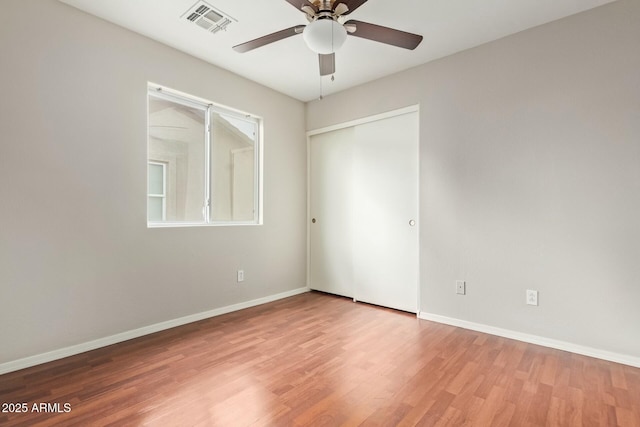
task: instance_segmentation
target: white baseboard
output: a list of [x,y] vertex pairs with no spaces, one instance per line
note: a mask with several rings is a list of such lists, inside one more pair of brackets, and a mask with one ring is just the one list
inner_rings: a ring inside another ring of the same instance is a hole
[[211,310],[151,325],[83,343],[41,354],[20,359],[0,364],[0,375],[82,353],[164,330],[209,318],[267,303],[304,293],[309,291],[309,287],[304,287],[257,299]]
[[427,320],[471,330],[516,340],[542,346],[570,352],[600,359],[640,368],[640,358],[597,349],[566,342],[510,330],[477,323],[424,312],[419,312],[418,316],[420,319]]

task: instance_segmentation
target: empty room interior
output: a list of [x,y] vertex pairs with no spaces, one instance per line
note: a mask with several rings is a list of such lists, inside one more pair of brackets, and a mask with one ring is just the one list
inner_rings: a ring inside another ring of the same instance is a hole
[[640,426],[640,0],[409,1],[367,0],[1,0],[0,15],[0,425],[203,425],[227,426],[386,425],[539,425]]

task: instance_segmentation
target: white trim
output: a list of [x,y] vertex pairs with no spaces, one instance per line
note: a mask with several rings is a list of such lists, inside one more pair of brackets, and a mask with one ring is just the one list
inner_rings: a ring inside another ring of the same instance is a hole
[[232,222],[218,221],[216,222],[205,223],[203,222],[148,222],[147,228],[151,229],[154,228],[168,228],[191,227],[205,227],[236,226],[259,226],[263,224],[250,221],[245,222],[239,221]]
[[236,115],[241,118],[250,118],[259,120],[263,120],[261,116],[256,115],[228,106],[210,101],[210,100],[203,98],[177,90],[158,84],[151,82],[147,82],[147,92],[151,94],[151,90],[156,96],[168,99],[164,96],[172,97],[168,100],[178,100],[178,103],[182,103],[187,106],[195,106],[199,108],[211,106],[225,110],[227,110],[223,112],[232,115]]
[[309,142],[309,137],[315,135],[345,128],[372,122],[413,112],[419,112],[419,104],[415,104],[410,106],[374,115],[345,122],[313,130],[307,131],[307,139]]
[[613,362],[640,368],[640,357],[631,356],[593,348],[563,341],[538,336],[506,329],[491,326],[425,312],[420,312],[418,318],[439,323],[458,327],[533,344],[556,349]]
[[303,287],[277,294],[231,305],[155,324],[105,337],[45,353],[0,364],[0,375],[71,356],[150,334],[194,322],[267,303],[304,293],[309,291],[308,287]]
[[203,164],[204,172],[203,217],[203,221],[206,223],[210,223],[211,215],[211,204],[212,200],[211,183],[211,171],[212,167],[211,150],[212,140],[211,117],[212,113],[211,109],[211,105],[208,105],[206,110],[205,119],[205,145],[204,166]]
[[418,104],[411,107],[416,109],[415,110],[417,117],[417,139],[418,137],[417,146],[417,171],[418,181],[416,187],[416,191],[417,209],[415,221],[416,221],[417,245],[417,261],[416,272],[417,276],[416,315],[417,317],[421,311],[421,300],[422,302],[421,294],[421,264],[420,260],[421,250],[421,221],[422,217],[421,204],[421,186],[422,180],[421,169],[422,165],[421,156],[421,115],[420,104]]
[[174,93],[171,90],[159,87],[154,87],[148,86],[148,95],[157,98],[177,104],[196,109],[206,112],[210,105],[210,103],[192,96]]

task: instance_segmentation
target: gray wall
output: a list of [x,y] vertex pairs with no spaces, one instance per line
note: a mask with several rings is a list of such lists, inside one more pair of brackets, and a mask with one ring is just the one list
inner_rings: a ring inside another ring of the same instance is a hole
[[[311,130],[414,104],[420,104],[421,310],[426,312],[633,356],[640,356],[640,74],[640,1],[622,0],[599,8],[551,23],[310,103],[307,107],[307,130]],[[525,289],[538,289],[540,307],[525,306]],[[467,296],[455,295],[455,279],[467,280]]]
[[[0,13],[0,363],[7,362],[191,314],[292,290],[305,286],[306,152],[304,130],[304,104],[53,0],[1,0]],[[146,90],[147,80],[264,117],[264,226],[146,229]],[[246,280],[242,285],[235,282],[235,269],[244,268]]]

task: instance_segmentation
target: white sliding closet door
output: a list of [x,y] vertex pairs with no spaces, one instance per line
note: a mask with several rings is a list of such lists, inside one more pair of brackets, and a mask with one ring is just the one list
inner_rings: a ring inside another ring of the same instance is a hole
[[418,289],[418,228],[416,223],[418,215],[418,116],[416,111],[310,137],[310,216],[317,221],[310,223],[309,282],[311,288],[352,297],[357,300],[417,313]]
[[356,126],[353,159],[354,196],[353,201],[357,219],[354,223],[353,232],[355,243],[352,255],[355,279],[354,296],[357,300],[417,313],[418,251],[418,232],[416,223],[418,214],[418,131],[417,112],[393,117]]
[[310,188],[309,203],[312,216],[309,232],[309,284],[311,288],[339,295],[353,297],[353,264],[351,260],[353,247],[351,216],[352,183],[354,127],[338,130],[313,136],[310,145],[310,163],[309,170]]

